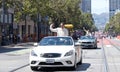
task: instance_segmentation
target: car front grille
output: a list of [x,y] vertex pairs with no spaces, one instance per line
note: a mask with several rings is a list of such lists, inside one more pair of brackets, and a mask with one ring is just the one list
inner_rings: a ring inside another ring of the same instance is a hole
[[60,57],[62,55],[58,53],[46,53],[44,54],[40,57],[49,58],[53,58]]
[[85,44],[90,44],[94,42],[81,42]]
[[52,63],[40,62],[39,65],[64,65],[60,62],[56,62]]

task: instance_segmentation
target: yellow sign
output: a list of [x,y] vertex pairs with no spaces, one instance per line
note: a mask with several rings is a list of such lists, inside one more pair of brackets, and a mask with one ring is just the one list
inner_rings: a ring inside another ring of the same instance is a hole
[[65,27],[71,29],[69,28],[73,28],[73,24],[66,24],[64,25]]

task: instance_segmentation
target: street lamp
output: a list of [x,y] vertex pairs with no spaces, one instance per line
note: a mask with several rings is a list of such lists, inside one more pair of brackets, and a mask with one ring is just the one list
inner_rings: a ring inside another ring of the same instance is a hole
[[40,32],[41,24],[40,26],[41,22],[41,16],[38,12],[37,19],[37,30],[38,34],[37,32],[38,36],[37,34],[38,39],[37,37],[38,41],[37,39],[38,43],[40,40]]
[[4,34],[5,29],[4,31],[5,27],[4,29],[5,17],[5,0],[2,0],[2,17],[1,15],[2,19],[2,31]]
[[6,40],[5,35],[5,25],[4,27],[5,23],[5,0],[2,0],[2,7],[1,12],[2,12],[1,16],[1,20],[2,26],[1,25],[2,29],[2,39],[1,44],[4,45],[5,45],[5,38]]
[[12,38],[13,36],[14,24],[13,26],[14,20],[14,8],[8,8],[8,22],[6,22],[10,24],[10,34],[11,40],[9,41],[13,42]]

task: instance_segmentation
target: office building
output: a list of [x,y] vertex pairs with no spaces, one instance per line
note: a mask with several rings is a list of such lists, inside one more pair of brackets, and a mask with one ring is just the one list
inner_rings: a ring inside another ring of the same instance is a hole
[[115,13],[119,11],[120,9],[120,0],[109,0],[109,18],[110,18],[115,15]]
[[82,11],[86,13],[91,13],[91,0],[81,0],[81,2],[80,6]]

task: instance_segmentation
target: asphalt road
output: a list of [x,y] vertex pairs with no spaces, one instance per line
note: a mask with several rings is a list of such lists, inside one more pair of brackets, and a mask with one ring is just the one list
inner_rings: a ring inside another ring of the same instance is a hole
[[[103,55],[103,49],[104,47],[106,57],[107,59],[108,68],[108,72],[120,72],[120,51],[118,50],[113,46],[105,39],[103,40],[104,45],[102,45],[102,40],[99,40],[98,47],[97,49],[83,49],[83,63],[82,65],[78,65],[77,69],[75,71],[71,71],[67,68],[42,68],[40,72],[45,71],[50,71],[59,72],[64,71],[64,72],[68,71],[73,72],[107,72],[106,69],[104,59],[105,59]],[[32,47],[28,45],[29,46],[24,46],[18,45],[20,46],[14,46],[10,48],[11,47],[5,47],[5,49],[0,49],[0,72],[32,72],[30,68],[29,67],[29,63],[28,65],[29,59],[29,53]],[[119,48],[119,45],[120,41],[116,40],[111,40],[113,39],[109,40],[114,43],[115,46]]]

